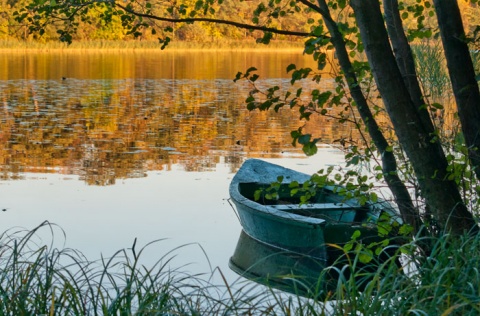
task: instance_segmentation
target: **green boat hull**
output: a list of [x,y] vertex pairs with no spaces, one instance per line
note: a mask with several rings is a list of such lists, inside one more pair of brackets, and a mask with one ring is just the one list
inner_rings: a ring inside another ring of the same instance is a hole
[[[235,205],[243,229],[247,235],[261,242],[280,248],[333,262],[338,255],[334,247],[328,247],[329,244],[341,245],[350,241],[353,233],[359,229],[362,239],[366,242],[379,240],[376,225],[381,214],[386,211],[394,220],[401,222],[399,215],[391,205],[384,201],[362,205],[353,199],[345,201],[344,197],[335,193],[336,187],[323,187],[309,204],[299,206],[299,198],[290,194],[289,182],[295,181],[302,183],[310,179],[309,175],[256,159],[248,159],[242,166],[232,180],[229,190],[231,199]],[[255,192],[269,187],[271,183],[276,182],[279,176],[283,176],[283,181],[278,191],[279,197],[274,200],[263,199],[255,200]]]

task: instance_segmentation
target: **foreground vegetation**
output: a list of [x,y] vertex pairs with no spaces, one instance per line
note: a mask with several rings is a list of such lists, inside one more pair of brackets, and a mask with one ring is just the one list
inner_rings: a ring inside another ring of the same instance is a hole
[[[451,239],[448,234],[431,240],[432,251],[428,257],[410,254],[407,258],[402,252],[409,252],[416,248],[414,243],[406,245],[396,251],[396,255],[373,270],[361,268],[358,260],[361,250],[347,254],[351,264],[343,266],[330,267],[319,273],[319,290],[325,281],[326,275],[334,270],[340,275],[328,293],[312,293],[313,299],[287,294],[249,282],[242,281],[233,283],[213,284],[210,274],[189,274],[171,264],[176,251],[165,254],[154,266],[146,267],[141,264],[143,249],[118,250],[111,258],[103,258],[97,261],[88,261],[78,250],[54,248],[54,242],[60,228],[48,223],[44,223],[31,231],[6,231],[0,237],[0,314],[5,315],[245,315],[344,315],[348,313],[369,315],[477,315],[480,311],[480,272],[480,236]],[[51,236],[51,243],[39,243],[40,237],[46,234]],[[406,269],[402,270],[395,262],[400,256]],[[216,270],[218,274],[223,277],[222,271]],[[299,287],[303,283],[298,279]]]

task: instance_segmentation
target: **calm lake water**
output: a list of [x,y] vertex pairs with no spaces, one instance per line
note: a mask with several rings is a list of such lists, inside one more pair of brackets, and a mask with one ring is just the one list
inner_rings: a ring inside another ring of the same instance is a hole
[[[0,54],[0,208],[7,210],[0,214],[2,231],[14,227],[32,228],[47,220],[60,226],[66,234],[65,246],[80,250],[91,260],[110,256],[119,249],[131,247],[137,237],[137,249],[153,240],[166,239],[148,248],[144,256],[144,264],[152,264],[172,248],[194,243],[178,251],[177,265],[190,264],[185,270],[208,273],[210,261],[212,268],[219,267],[231,281],[237,278],[228,268],[228,260],[235,248],[241,227],[228,201],[228,185],[235,172],[246,158],[253,157],[261,158],[295,169],[311,173],[327,165],[343,163],[343,154],[331,145],[335,140],[355,133],[352,127],[335,123],[324,117],[316,117],[304,128],[323,140],[317,156],[307,158],[291,144],[290,132],[304,125],[295,113],[287,109],[274,113],[248,112],[243,102],[251,88],[246,82],[233,83],[235,74],[254,65],[260,70],[259,86],[279,85],[284,89],[290,88],[286,67],[291,63],[314,67],[313,62],[297,53],[183,53],[166,51],[157,53],[79,54]],[[330,89],[333,83],[326,79],[320,88],[308,82],[302,84],[306,91],[313,88]],[[61,245],[64,240],[61,233],[57,231],[55,239]]]

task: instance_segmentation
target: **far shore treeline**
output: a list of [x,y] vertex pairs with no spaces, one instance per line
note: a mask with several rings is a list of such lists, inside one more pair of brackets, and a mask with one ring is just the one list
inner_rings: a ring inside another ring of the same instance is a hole
[[[94,10],[88,11],[89,23],[79,19],[77,31],[73,36],[71,48],[92,48],[96,49],[105,48],[158,48],[159,39],[167,35],[175,42],[189,43],[176,48],[220,48],[224,47],[235,48],[246,48],[255,46],[255,39],[262,36],[261,31],[250,31],[233,27],[226,25],[203,22],[189,24],[185,23],[155,22],[152,29],[147,29],[140,35],[128,34],[127,29],[123,27],[120,15],[113,15],[109,24],[105,23],[103,16],[106,9],[105,5],[99,3]],[[59,42],[59,34],[60,24],[49,25],[42,35],[31,33],[28,26],[20,24],[16,21],[15,17],[26,12],[21,10],[28,5],[28,0],[0,2],[0,49],[31,48],[40,48],[39,44],[53,49],[67,47]],[[217,8],[216,18],[225,20],[242,21],[251,19],[252,12],[259,3],[252,1],[245,1],[225,0],[223,4]],[[309,32],[310,25],[305,22],[305,14],[294,14],[287,17],[280,22],[270,26],[276,28],[302,32]],[[303,38],[297,38],[293,36],[283,35],[274,37],[280,42],[280,47],[301,47]],[[164,28],[171,28],[173,32],[164,32]],[[159,6],[158,10],[163,10]]]
[[[88,19],[78,19],[71,22],[78,24],[70,45],[63,43],[59,40],[59,30],[64,27],[63,23],[48,23],[42,35],[37,32],[31,32],[28,25],[18,22],[19,17],[26,14],[32,16],[36,14],[25,9],[29,4],[29,0],[20,0],[16,1],[2,0],[0,4],[0,50],[31,49],[43,50],[60,49],[160,49],[159,40],[167,36],[172,39],[171,48],[176,49],[267,49],[265,45],[257,45],[255,41],[263,36],[263,32],[238,28],[223,24],[216,24],[207,22],[185,23],[176,23],[156,21],[149,21],[151,28],[145,29],[140,33],[130,34],[124,26],[120,14],[111,16],[109,22],[105,23],[106,6],[98,2],[94,10],[87,11]],[[246,1],[224,0],[222,5],[216,5],[215,19],[246,23],[255,19],[253,13],[259,4],[259,1]],[[293,12],[279,19],[273,19],[269,21],[256,21],[265,26],[283,30],[306,33],[310,32],[311,24],[304,21],[318,18],[315,14],[308,11]],[[462,11],[465,31],[473,31],[475,25],[480,25],[480,7],[475,4],[460,1],[459,5]],[[276,34],[268,49],[301,49],[305,38],[291,35],[284,35]],[[157,14],[164,9],[159,2],[152,6],[152,13]],[[417,23],[415,16],[411,15],[404,20],[405,25]],[[349,13],[339,12],[339,19],[350,20]],[[192,6],[193,0],[181,0],[188,6]]]

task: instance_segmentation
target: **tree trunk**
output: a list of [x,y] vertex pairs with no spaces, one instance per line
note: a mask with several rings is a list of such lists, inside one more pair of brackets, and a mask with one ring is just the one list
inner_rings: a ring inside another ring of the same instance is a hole
[[399,141],[411,162],[418,180],[423,195],[440,226],[456,234],[461,234],[472,229],[479,230],[475,221],[463,202],[455,182],[447,180],[446,174],[447,162],[440,143],[432,139],[434,131],[424,124],[418,113],[403,79],[390,46],[378,0],[351,0],[351,5],[354,11],[365,49],[378,89],[381,95]]
[[397,172],[397,163],[393,152],[388,150],[389,145],[381,131],[370,109],[356,77],[351,63],[349,57],[343,37],[337,25],[332,18],[325,0],[318,0],[320,10],[331,37],[331,41],[334,46],[341,68],[344,73],[351,95],[357,106],[360,115],[370,135],[382,158],[382,170],[386,182],[394,197],[404,221],[413,227],[416,234],[419,231],[422,223],[418,211],[414,206],[409,193],[403,182],[400,179]]
[[478,85],[475,78],[475,72],[469,51],[463,27],[462,20],[457,1],[449,0],[433,0],[436,12],[447,63],[449,73],[457,105],[458,112],[466,144],[469,150],[469,157],[477,177],[480,181],[480,94]]
[[412,100],[424,125],[430,130],[434,130],[434,126],[427,109],[424,107],[425,103],[416,72],[414,57],[409,43],[404,31],[402,22],[398,6],[398,0],[384,0],[383,2],[385,18],[388,32],[397,64]]

